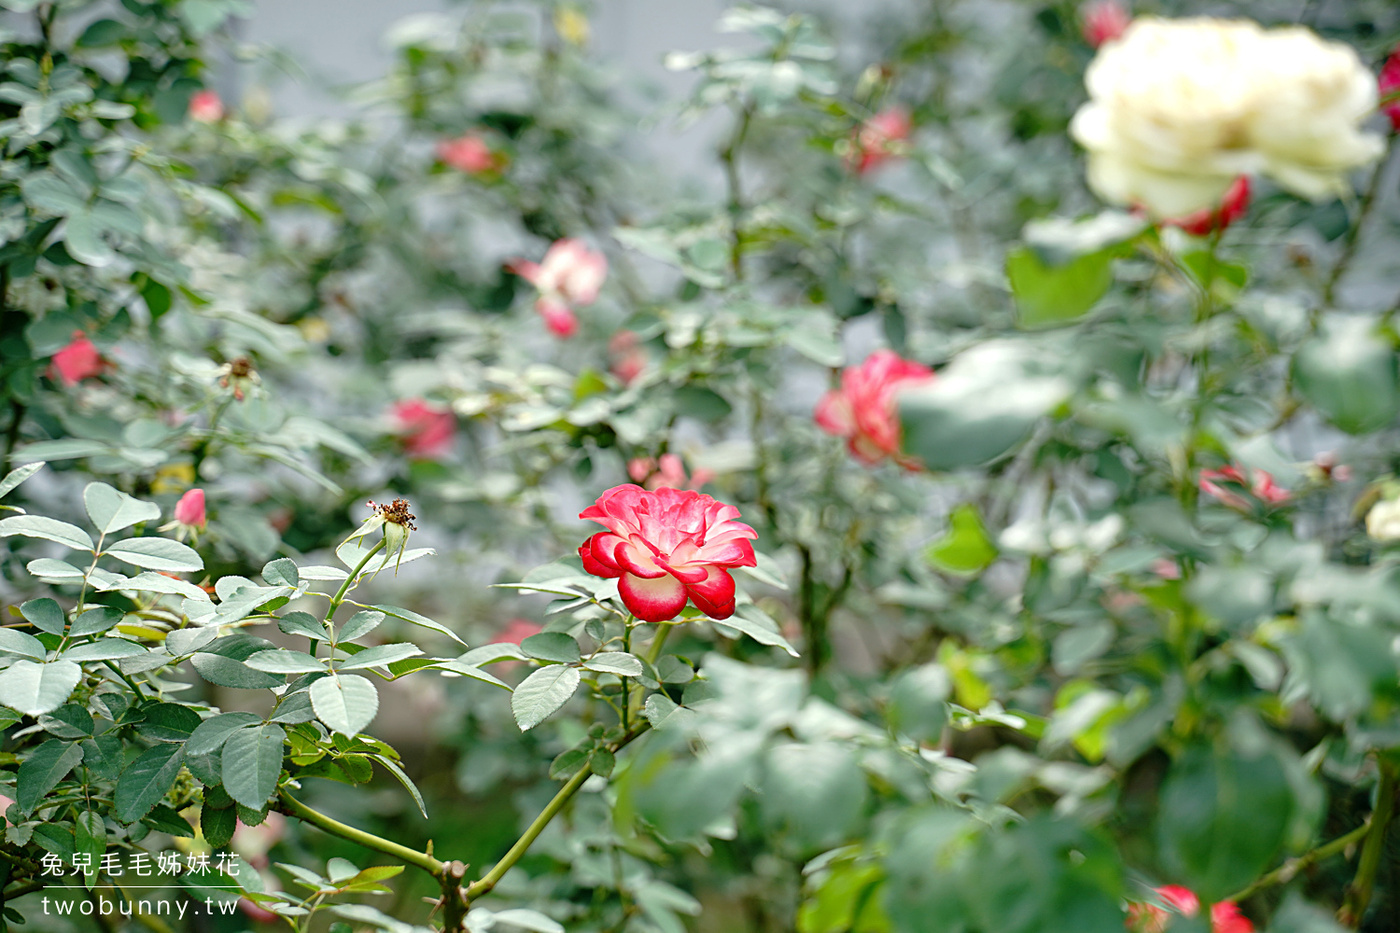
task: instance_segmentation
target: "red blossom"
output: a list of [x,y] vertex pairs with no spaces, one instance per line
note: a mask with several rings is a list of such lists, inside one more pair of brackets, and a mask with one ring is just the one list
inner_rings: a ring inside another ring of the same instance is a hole
[[[1400,93],[1400,46],[1397,46],[1392,52],[1382,69],[1378,80],[1381,99]],[[1400,97],[1382,104],[1381,110],[1389,119],[1394,130],[1400,133]]]
[[1081,24],[1083,37],[1091,46],[1096,48],[1121,36],[1132,22],[1132,17],[1124,7],[1116,0],[1096,0],[1085,5],[1081,10]]
[[814,414],[817,424],[829,433],[846,438],[850,452],[863,463],[874,464],[887,457],[892,457],[907,469],[918,469],[917,461],[899,452],[901,431],[896,408],[896,394],[904,388],[930,381],[934,376],[932,370],[916,362],[905,360],[890,350],[878,350],[859,365],[842,370],[840,389],[829,391],[818,403]]
[[619,580],[619,594],[626,607],[642,621],[657,623],[673,619],[690,602],[711,618],[728,619],[735,611],[735,584],[728,571],[734,567],[755,566],[756,560],[751,541],[758,533],[749,525],[736,521],[740,510],[701,493],[665,487],[650,491],[629,483],[605,491],[595,504],[580,512],[580,518],[598,522],[608,530],[594,535],[578,550],[587,573]]
[[188,111],[189,117],[197,122],[214,123],[223,119],[225,112],[221,99],[216,92],[206,89],[195,93],[190,99]]
[[192,488],[182,495],[174,507],[173,517],[179,524],[203,530],[206,524],[206,510],[205,493],[202,488]]
[[608,348],[611,361],[610,372],[625,385],[629,385],[648,365],[648,356],[645,350],[641,348],[638,336],[633,330],[619,330],[609,339]]
[[409,399],[396,402],[391,409],[404,450],[411,458],[432,460],[441,458],[450,452],[455,435],[455,419],[450,409],[432,404],[422,399]]
[[1233,508],[1248,510],[1251,506],[1241,495],[1231,489],[1231,485],[1245,488],[1257,499],[1269,505],[1277,505],[1290,499],[1290,492],[1277,485],[1270,473],[1262,470],[1252,470],[1249,480],[1241,469],[1234,465],[1228,465],[1218,470],[1201,470],[1199,477],[1199,487],[1202,492]]
[[[1127,928],[1135,933],[1163,933],[1170,929],[1170,919],[1174,914],[1193,918],[1200,910],[1199,900],[1193,892],[1183,886],[1169,885],[1154,889],[1154,893],[1165,906],[1145,903],[1134,903],[1129,906]],[[1211,908],[1211,933],[1254,933],[1253,923],[1241,914],[1237,905],[1229,900],[1214,904]]]
[[578,324],[574,309],[590,305],[596,300],[607,275],[608,266],[606,257],[600,252],[591,249],[581,239],[567,238],[553,243],[540,263],[518,259],[506,267],[534,286],[539,292],[535,305],[550,331],[566,339],[576,332]]
[[89,338],[80,331],[74,331],[72,341],[52,356],[49,375],[67,387],[71,387],[86,379],[100,374],[104,366],[104,362],[97,348]]
[[652,458],[634,458],[628,462],[628,474],[638,484],[649,490],[655,490],[664,486],[680,489],[698,489],[714,477],[713,471],[699,468],[688,478],[681,458],[673,453],[662,454],[659,460]]
[[1163,225],[1176,226],[1189,234],[1196,236],[1207,236],[1216,231],[1223,231],[1236,221],[1244,217],[1247,212],[1250,201],[1251,189],[1248,177],[1242,175],[1237,178],[1224,193],[1218,209],[1204,208],[1184,217],[1164,220]]
[[911,135],[912,123],[909,111],[897,106],[883,110],[866,121],[855,134],[847,167],[860,175],[864,175],[903,153],[903,144]]
[[468,174],[480,174],[494,171],[501,167],[503,160],[501,155],[492,150],[488,143],[478,135],[467,134],[457,138],[441,140],[435,145],[436,155],[441,162],[451,167]]

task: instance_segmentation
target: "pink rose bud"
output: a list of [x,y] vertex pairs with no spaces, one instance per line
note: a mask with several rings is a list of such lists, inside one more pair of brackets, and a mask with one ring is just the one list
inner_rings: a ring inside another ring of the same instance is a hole
[[891,456],[906,469],[918,469],[917,461],[900,453],[901,430],[897,414],[896,395],[902,389],[927,382],[934,378],[932,370],[918,363],[905,360],[890,350],[878,350],[859,366],[848,367],[841,373],[841,389],[829,391],[818,403],[815,413],[816,423],[829,433],[846,438],[850,452],[860,461],[871,465]]
[[67,387],[71,387],[88,378],[99,375],[103,368],[104,362],[96,346],[80,331],[75,331],[71,342],[53,355],[49,369],[49,378],[55,378]]
[[886,162],[902,154],[903,144],[910,136],[912,129],[912,121],[907,110],[896,106],[884,110],[867,120],[856,133],[847,166],[860,175],[864,175]]
[[1269,472],[1253,469],[1251,478],[1247,480],[1244,472],[1238,466],[1228,465],[1218,470],[1201,470],[1198,481],[1200,490],[1223,504],[1236,509],[1248,510],[1251,506],[1239,493],[1232,490],[1231,486],[1246,489],[1257,499],[1269,505],[1277,505],[1290,499],[1290,492],[1277,485]]
[[430,460],[440,459],[451,451],[455,435],[456,424],[454,415],[449,408],[433,405],[422,399],[410,399],[397,402],[392,406],[391,413],[396,423],[400,441],[406,453],[412,458]]
[[[1394,131],[1400,132],[1400,98],[1393,95],[1400,95],[1400,46],[1396,46],[1381,71],[1379,77],[1379,91],[1383,102],[1380,110],[1389,118]],[[1392,98],[1386,103],[1385,98]]]
[[1081,11],[1082,34],[1087,42],[1095,48],[1120,37],[1130,25],[1132,18],[1122,5],[1115,0],[1096,0],[1085,5]]
[[182,495],[176,504],[174,510],[174,520],[181,525],[202,530],[206,524],[206,512],[205,493],[202,488],[192,488]]
[[592,304],[597,298],[607,275],[607,259],[602,253],[591,249],[580,239],[566,238],[553,243],[540,263],[523,260],[514,261],[506,267],[534,286],[540,292],[534,306],[544,319],[548,328],[558,336],[567,338],[576,332],[578,324],[574,309]]
[[675,618],[690,601],[710,618],[727,619],[734,614],[736,589],[728,570],[757,564],[751,541],[758,531],[738,521],[739,509],[701,493],[663,487],[651,492],[629,483],[606,491],[578,517],[596,522],[608,529],[594,535],[578,549],[586,572],[601,577],[619,579],[619,595],[627,609],[644,622],[660,623]]
[[1165,220],[1162,224],[1178,227],[1187,233],[1196,236],[1207,236],[1216,231],[1223,231],[1234,222],[1245,216],[1249,207],[1251,190],[1248,176],[1239,176],[1226,191],[1218,209],[1204,208],[1185,217]]
[[218,94],[212,90],[205,89],[196,93],[191,97],[188,113],[190,118],[198,122],[209,123],[214,123],[222,120],[225,114],[222,102]]
[[468,174],[480,174],[494,171],[500,167],[502,159],[481,137],[473,134],[467,134],[454,139],[439,141],[436,145],[436,153],[439,160],[446,165]]
[[662,487],[669,487],[679,489],[698,489],[715,477],[713,471],[698,468],[692,475],[688,476],[680,457],[673,453],[662,454],[659,460],[651,458],[636,458],[630,461],[627,467],[629,476],[638,484],[649,490],[654,491]]

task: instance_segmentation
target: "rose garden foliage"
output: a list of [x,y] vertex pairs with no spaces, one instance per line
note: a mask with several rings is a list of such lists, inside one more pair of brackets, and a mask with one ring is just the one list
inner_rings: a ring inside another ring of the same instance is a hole
[[[205,62],[231,52],[227,19],[253,13],[237,0],[1,0],[5,77],[0,83],[0,598],[0,793],[8,799],[0,867],[6,928],[73,929],[43,898],[98,905],[134,892],[117,862],[211,857],[219,871],[158,875],[166,900],[240,902],[197,928],[588,931],[797,930],[801,933],[1395,929],[1400,869],[1392,826],[1400,772],[1399,383],[1396,136],[1400,129],[1400,13],[1388,2],[1225,5],[1241,22],[1153,19],[1223,12],[1197,3],[937,2],[871,14],[741,6],[722,18],[734,47],[667,58],[695,84],[662,118],[721,127],[705,179],[650,161],[624,80],[589,55],[587,9],[573,3],[477,3],[396,26],[390,74],[356,93],[360,117],[318,127],[281,120],[266,89],[221,101]],[[176,927],[167,916],[117,917],[104,926]]]

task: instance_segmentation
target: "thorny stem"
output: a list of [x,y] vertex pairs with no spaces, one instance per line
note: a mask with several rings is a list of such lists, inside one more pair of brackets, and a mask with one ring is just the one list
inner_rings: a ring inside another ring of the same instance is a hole
[[331,834],[355,843],[363,847],[378,851],[419,868],[437,878],[441,878],[446,865],[430,855],[410,848],[340,822],[310,807],[291,796],[285,788],[280,788],[279,797],[284,812]]
[[1347,890],[1343,905],[1338,912],[1338,922],[1352,929],[1358,929],[1373,894],[1376,876],[1384,851],[1385,840],[1394,809],[1397,786],[1397,764],[1382,758],[1379,762],[1380,777],[1374,810],[1366,832],[1355,878]]
[[735,281],[743,281],[744,275],[742,260],[742,238],[741,217],[744,210],[744,205],[738,160],[739,154],[747,135],[754,112],[753,103],[746,103],[742,109],[732,138],[719,154],[724,168],[728,192],[728,211],[730,216],[731,230],[730,265]]
[[1343,851],[1360,841],[1368,832],[1371,824],[1370,820],[1342,836],[1294,858],[1287,860],[1283,865],[1261,877],[1247,887],[1236,893],[1225,899],[1232,902],[1240,902],[1271,886],[1288,883],[1302,871]]
[[[351,588],[356,582],[361,572],[368,563],[386,544],[386,539],[383,537],[369,550],[354,568],[331,600],[323,620],[328,629],[335,613],[343,602]],[[319,642],[312,640],[310,648],[310,653],[315,656]]]
[[[1336,287],[1353,260],[1361,232],[1378,198],[1381,181],[1389,166],[1390,160],[1388,156],[1378,164],[1361,199],[1356,220],[1348,229],[1346,239],[1337,261],[1323,286],[1322,295],[1322,305],[1327,308],[1332,306]],[[1397,133],[1393,132],[1390,138],[1394,139]]]

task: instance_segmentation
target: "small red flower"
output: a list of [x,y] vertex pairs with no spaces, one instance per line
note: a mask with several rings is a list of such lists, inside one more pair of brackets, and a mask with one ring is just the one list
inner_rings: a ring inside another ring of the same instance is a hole
[[627,609],[644,622],[660,623],[675,618],[689,601],[711,618],[728,619],[735,611],[735,584],[728,571],[734,567],[755,566],[756,560],[751,540],[757,537],[756,529],[737,521],[739,509],[701,493],[664,487],[650,491],[629,483],[605,491],[594,504],[580,513],[580,518],[598,522],[608,530],[594,535],[578,550],[587,573],[619,580],[619,594]]
[[867,120],[855,134],[847,166],[857,174],[864,175],[903,153],[903,144],[910,136],[912,129],[911,117],[906,109],[897,106],[883,110]]
[[1116,0],[1096,0],[1085,5],[1081,10],[1081,24],[1083,37],[1091,46],[1096,48],[1109,41],[1119,38],[1131,24],[1132,18],[1125,8]]
[[192,488],[182,495],[176,504],[173,517],[179,524],[202,530],[206,524],[206,510],[205,493],[202,488]]
[[449,453],[454,442],[456,422],[450,409],[433,405],[422,399],[410,399],[397,402],[392,406],[391,413],[396,422],[401,443],[406,453],[412,458],[430,460],[439,459]]
[[566,339],[576,332],[578,324],[574,309],[590,305],[596,300],[607,275],[608,266],[606,257],[600,252],[590,249],[581,239],[567,238],[553,243],[540,263],[524,260],[514,261],[506,267],[534,286],[539,292],[535,305],[550,331]]
[[468,174],[480,174],[495,171],[501,167],[503,160],[499,154],[492,150],[487,142],[475,134],[467,134],[454,139],[439,141],[436,145],[436,153],[439,160],[446,165]]
[[53,355],[49,369],[49,376],[59,381],[67,387],[71,387],[88,378],[99,375],[105,365],[100,353],[91,340],[80,331],[75,331],[71,342]]
[[1162,224],[1178,227],[1187,233],[1196,236],[1207,236],[1216,231],[1222,231],[1236,221],[1244,217],[1248,209],[1251,191],[1248,176],[1239,176],[1226,191],[1218,209],[1204,208],[1184,217],[1165,220]]
[[[1193,917],[1199,912],[1200,904],[1196,895],[1188,889],[1180,886],[1168,885],[1153,890],[1165,907],[1154,904],[1138,903],[1130,905],[1126,926],[1134,933],[1165,933],[1169,928],[1172,914]],[[1254,924],[1241,914],[1237,905],[1228,900],[1214,904],[1211,908],[1211,933],[1254,933]]]
[[917,461],[899,453],[901,431],[896,408],[896,394],[902,389],[934,379],[932,370],[916,362],[905,360],[890,350],[878,350],[859,365],[841,371],[841,389],[829,391],[818,403],[815,414],[816,423],[829,433],[846,438],[850,452],[864,463],[873,464],[891,456],[906,469],[918,469]]
[[190,118],[198,122],[209,123],[214,123],[223,119],[225,112],[221,99],[216,92],[206,89],[195,93],[190,100],[188,112]]
[[1261,470],[1253,470],[1249,480],[1238,466],[1228,465],[1218,470],[1201,470],[1199,477],[1199,487],[1202,492],[1233,508],[1249,510],[1251,505],[1230,486],[1246,488],[1255,498],[1269,505],[1276,505],[1290,499],[1290,492],[1277,485],[1269,472]]
[[[1380,95],[1383,100],[1400,92],[1400,46],[1397,46],[1390,56],[1380,72],[1379,79],[1379,87]],[[1400,133],[1400,97],[1382,104],[1381,110],[1389,119],[1394,130]]]

